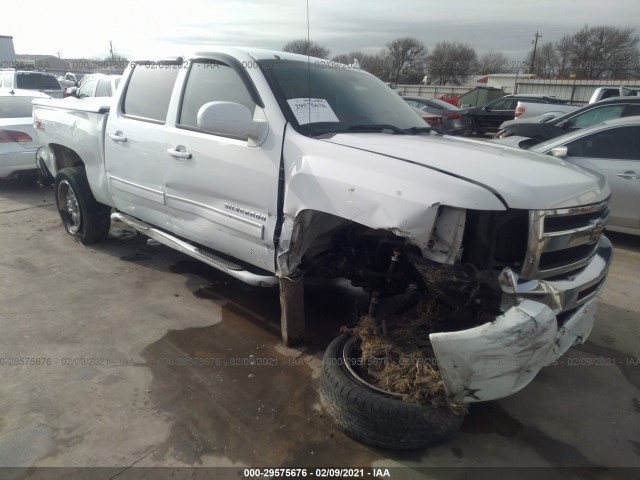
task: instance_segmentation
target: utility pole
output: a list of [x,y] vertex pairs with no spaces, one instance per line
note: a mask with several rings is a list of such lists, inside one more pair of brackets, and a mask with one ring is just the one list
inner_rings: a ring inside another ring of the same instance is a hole
[[115,61],[114,55],[115,53],[113,48],[112,41],[109,41],[110,47],[110,52],[112,59],[112,61]]
[[542,36],[537,30],[535,34],[535,40],[531,43],[534,43],[532,58],[529,71],[530,74],[534,73],[535,60],[537,47],[538,38],[541,38]]

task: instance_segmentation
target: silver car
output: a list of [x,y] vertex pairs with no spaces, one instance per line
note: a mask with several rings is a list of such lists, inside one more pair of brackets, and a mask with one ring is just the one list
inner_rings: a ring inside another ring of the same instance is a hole
[[33,125],[32,112],[32,99],[37,98],[52,98],[47,95],[35,91],[14,89],[10,92],[6,90],[0,92],[0,179],[10,178],[23,173],[35,171],[36,167],[35,160],[36,152],[40,144]]
[[612,191],[607,229],[631,234],[640,235],[640,116],[632,116],[605,121],[552,139],[548,141],[531,146],[531,138],[511,136],[501,140],[494,140],[495,143],[528,149],[528,151],[551,155],[597,173],[605,177]]

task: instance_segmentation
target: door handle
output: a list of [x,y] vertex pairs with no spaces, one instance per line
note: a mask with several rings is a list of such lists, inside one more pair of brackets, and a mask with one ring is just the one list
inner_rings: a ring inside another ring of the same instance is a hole
[[190,159],[192,158],[192,154],[185,151],[183,147],[180,146],[175,149],[170,148],[166,150],[171,156],[182,159]]
[[114,133],[109,133],[108,135],[110,139],[116,142],[125,142],[127,141],[127,137],[125,137],[121,131],[117,131]]
[[625,172],[620,172],[616,174],[616,176],[624,178],[633,179],[640,179],[640,173],[638,173],[634,171],[623,171]]

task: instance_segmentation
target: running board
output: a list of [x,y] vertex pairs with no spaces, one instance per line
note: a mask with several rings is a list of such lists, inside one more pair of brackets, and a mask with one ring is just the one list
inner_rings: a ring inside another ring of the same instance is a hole
[[195,246],[187,242],[169,234],[133,217],[119,212],[111,213],[111,219],[122,222],[133,228],[142,234],[151,238],[171,248],[175,249],[227,274],[250,285],[262,287],[273,287],[278,285],[278,278],[274,276],[259,275],[248,271],[236,264]]

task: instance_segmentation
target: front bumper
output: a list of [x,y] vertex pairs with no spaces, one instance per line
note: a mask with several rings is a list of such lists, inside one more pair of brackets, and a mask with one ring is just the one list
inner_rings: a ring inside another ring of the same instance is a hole
[[503,271],[500,281],[505,297],[512,305],[493,321],[470,329],[454,332],[432,333],[430,337],[443,378],[448,397],[454,402],[469,403],[491,400],[508,396],[525,387],[542,368],[552,363],[574,345],[585,342],[594,325],[597,300],[604,286],[613,253],[611,245],[606,237],[602,237],[596,254],[582,272],[561,280],[542,280],[520,281],[516,274],[508,270]]

